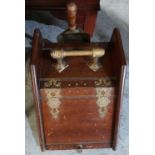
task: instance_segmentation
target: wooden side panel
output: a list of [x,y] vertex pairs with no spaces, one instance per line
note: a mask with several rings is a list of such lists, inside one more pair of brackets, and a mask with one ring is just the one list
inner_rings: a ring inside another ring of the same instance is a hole
[[117,141],[119,128],[120,114],[121,107],[123,96],[124,85],[125,79],[126,65],[126,61],[123,48],[122,42],[119,30],[116,27],[113,32],[111,40],[109,44],[109,52],[113,53],[112,54],[113,68],[113,70],[118,79],[118,83],[117,88],[118,86],[117,95],[117,102],[115,106],[115,113],[114,117],[115,121],[114,125],[113,129],[114,128],[113,132],[114,132],[113,140],[113,144],[112,145],[114,150],[116,150],[117,146]]
[[45,148],[44,133],[44,132],[42,120],[42,116],[40,99],[39,84],[40,68],[39,62],[40,54],[40,50],[42,46],[42,40],[40,31],[36,29],[34,32],[33,42],[32,47],[32,51],[30,64],[30,68],[32,81],[32,85],[34,97],[34,101],[36,114],[37,120],[38,132],[40,144],[42,150],[46,149]]
[[38,79],[39,81],[40,75],[40,60],[41,52],[40,54],[41,50],[42,46],[43,48],[43,43],[41,34],[39,29],[35,29],[34,32],[34,34],[32,44],[32,51],[31,56],[30,65],[34,65],[36,70],[37,81]]
[[115,28],[113,31],[112,35],[111,40],[108,45],[109,47],[109,48],[108,52],[111,53],[112,62],[113,70],[116,76],[120,78],[121,67],[124,65],[125,67],[126,65],[126,61],[124,53],[124,51],[121,38],[120,34],[119,29]]
[[118,92],[117,103],[115,107],[115,122],[114,126],[115,124],[114,129],[113,144],[113,149],[116,150],[117,148],[117,144],[119,131],[120,115],[121,107],[123,99],[123,95],[124,89],[125,78],[126,66],[122,66],[119,80],[119,85]]
[[40,94],[38,90],[39,90],[38,87],[37,79],[36,75],[36,71],[35,66],[31,65],[31,70],[32,84],[34,97],[34,101],[36,114],[37,122],[38,131],[39,139],[42,152],[45,148],[44,133],[43,125],[42,120],[42,115],[41,108],[40,104],[41,106],[40,99]]

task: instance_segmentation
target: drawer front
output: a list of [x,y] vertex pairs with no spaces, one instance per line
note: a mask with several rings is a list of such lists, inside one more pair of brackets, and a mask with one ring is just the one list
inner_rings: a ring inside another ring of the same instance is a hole
[[115,91],[113,87],[104,87],[106,88],[100,87],[96,88],[86,87],[78,87],[74,88],[46,88],[40,90],[42,102],[43,120],[45,136],[46,141],[46,145],[68,144],[72,144],[76,145],[78,144],[101,143],[111,143],[112,138],[113,116],[114,111]]

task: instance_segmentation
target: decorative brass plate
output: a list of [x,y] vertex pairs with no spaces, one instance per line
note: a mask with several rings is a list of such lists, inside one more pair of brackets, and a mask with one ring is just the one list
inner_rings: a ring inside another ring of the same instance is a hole
[[114,77],[102,77],[98,78],[78,78],[78,82],[76,78],[68,78],[64,79],[66,78],[61,79],[53,78],[49,78],[45,79],[47,78],[40,79],[40,87],[43,88],[58,88],[75,87],[114,87],[116,84],[116,78]]

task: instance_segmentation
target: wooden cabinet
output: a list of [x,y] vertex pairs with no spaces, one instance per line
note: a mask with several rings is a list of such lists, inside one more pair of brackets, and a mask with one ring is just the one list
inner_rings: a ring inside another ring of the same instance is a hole
[[[83,30],[91,35],[93,34],[94,29],[96,21],[97,13],[100,9],[100,1],[98,0],[87,0],[83,1],[79,0],[72,0],[72,2],[74,2],[76,3],[78,7],[77,22],[77,26],[83,29]],[[71,0],[27,0],[25,1],[26,9],[27,10],[46,10],[50,11],[53,15],[61,19],[66,19],[66,6],[70,1]]]
[[[75,44],[67,43],[52,43],[42,40],[40,30],[35,30],[33,41],[31,61],[30,65],[31,69],[32,80],[35,106],[37,117],[38,131],[40,139],[40,143],[42,150],[69,149],[105,148],[111,148],[116,149],[116,145],[118,132],[120,111],[123,94],[124,80],[125,77],[126,63],[119,30],[115,29],[109,42],[93,43],[73,43]],[[50,49],[66,48],[68,49],[72,48],[76,49],[78,47],[85,49],[99,47],[105,49],[105,55],[100,60],[103,67],[95,72],[86,66],[87,58],[83,57],[72,57],[67,59],[69,67],[60,73],[55,68],[56,61],[50,57]]]

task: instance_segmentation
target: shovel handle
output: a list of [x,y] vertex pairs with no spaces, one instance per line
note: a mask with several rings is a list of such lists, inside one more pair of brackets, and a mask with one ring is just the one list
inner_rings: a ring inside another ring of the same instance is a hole
[[75,3],[71,2],[72,3],[67,4],[67,16],[69,28],[69,30],[73,31],[76,30],[76,21],[77,9],[77,5]]

